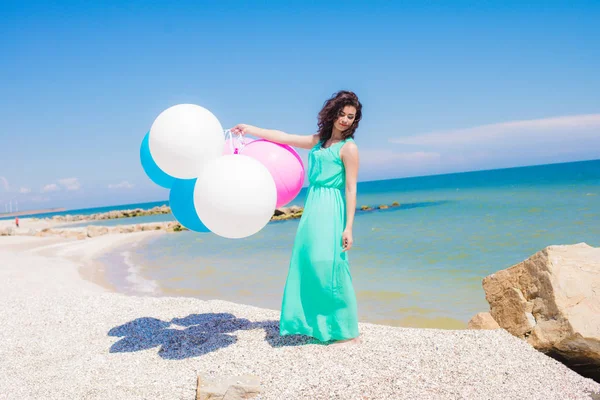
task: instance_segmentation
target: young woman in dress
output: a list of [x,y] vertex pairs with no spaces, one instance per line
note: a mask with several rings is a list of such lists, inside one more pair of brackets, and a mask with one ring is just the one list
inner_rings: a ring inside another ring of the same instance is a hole
[[248,134],[274,142],[309,150],[308,167],[309,186],[302,217],[299,222],[292,252],[282,303],[280,326],[280,335],[307,335],[324,342],[334,341],[339,342],[352,341],[357,343],[359,334],[356,299],[350,271],[347,251],[353,246],[353,228],[356,205],[356,191],[359,162],[358,148],[353,139],[362,116],[362,106],[355,94],[349,91],[340,91],[327,100],[318,116],[318,133],[313,135],[298,135],[240,124],[230,130],[237,134]]

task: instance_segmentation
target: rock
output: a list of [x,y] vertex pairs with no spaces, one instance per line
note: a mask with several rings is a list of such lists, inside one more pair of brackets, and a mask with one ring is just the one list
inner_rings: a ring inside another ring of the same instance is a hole
[[60,232],[60,236],[66,238],[74,238],[80,240],[83,235],[84,238],[88,237],[86,236],[88,235],[80,231],[72,230],[65,230],[61,231],[58,232]]
[[489,312],[480,312],[471,319],[468,324],[468,329],[491,330],[498,329],[502,328],[498,324],[493,318]]
[[390,207],[387,205],[381,205],[380,204],[379,209],[387,209]]
[[117,228],[119,233],[132,233],[135,231],[136,227],[132,225],[128,225],[124,226],[120,226]]
[[290,214],[290,209],[288,208],[278,208],[280,209],[275,209],[273,216],[278,216],[286,214]]
[[0,229],[0,236],[11,236],[15,235],[15,229],[12,227],[6,227],[2,229]]
[[30,228],[25,228],[21,227],[20,229],[14,231],[14,235],[23,236],[36,236],[37,234],[37,230]]
[[214,378],[210,378],[198,375],[197,384],[197,391],[196,400],[233,400],[250,399],[259,395],[261,391],[260,382],[258,377],[250,375]]
[[303,208],[299,206],[291,206],[287,209],[289,209],[289,213],[293,213],[291,214],[302,212],[303,210]]
[[165,205],[166,206],[155,207],[148,210],[144,210],[139,208],[128,210],[115,210],[104,213],[100,213],[88,215],[76,215],[54,216],[51,218],[45,218],[48,220],[63,222],[88,221],[113,219],[160,214],[168,214],[172,212],[169,207]]
[[483,286],[493,319],[503,328],[512,334],[525,340],[535,348],[559,360],[581,374],[597,380],[600,379],[600,248],[594,248],[584,243],[573,245],[549,246],[520,263],[484,278]]
[[108,229],[107,227],[95,226],[88,226],[87,229],[87,236],[91,238],[107,234],[108,233]]
[[180,224],[176,222],[174,223],[172,222],[167,225],[166,230],[169,232],[179,232],[189,230]]

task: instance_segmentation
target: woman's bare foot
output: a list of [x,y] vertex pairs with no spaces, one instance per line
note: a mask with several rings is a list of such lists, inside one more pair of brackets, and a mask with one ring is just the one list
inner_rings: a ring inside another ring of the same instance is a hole
[[356,337],[356,338],[341,340],[336,341],[332,343],[332,345],[345,344],[359,344],[362,342],[360,338],[361,337]]

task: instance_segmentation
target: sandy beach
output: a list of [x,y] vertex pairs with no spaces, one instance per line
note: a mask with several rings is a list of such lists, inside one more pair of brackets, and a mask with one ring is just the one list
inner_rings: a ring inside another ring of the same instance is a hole
[[591,399],[591,392],[600,392],[600,384],[584,378],[504,331],[450,330],[403,328],[361,323],[362,344],[325,345],[300,337],[281,338],[278,334],[278,311],[262,309],[217,300],[203,301],[192,298],[138,297],[119,294],[102,285],[101,274],[89,275],[96,257],[123,240],[136,241],[161,232],[141,232],[124,235],[110,235],[84,240],[69,240],[57,237],[8,236],[0,238],[0,290],[2,327],[0,331],[0,399],[142,399],[195,399],[198,378],[216,380],[239,376],[252,376],[260,382],[259,399]]

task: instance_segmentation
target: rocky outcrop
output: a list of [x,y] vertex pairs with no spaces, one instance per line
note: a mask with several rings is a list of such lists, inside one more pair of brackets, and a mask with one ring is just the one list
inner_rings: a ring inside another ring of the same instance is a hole
[[46,237],[49,236],[59,236],[67,238],[82,240],[83,239],[92,238],[109,234],[122,234],[146,231],[156,231],[160,230],[170,232],[185,230],[178,222],[160,222],[158,223],[151,223],[132,225],[123,225],[111,227],[95,226],[92,225],[84,228],[48,228],[32,233],[32,236]]
[[99,213],[88,215],[57,215],[50,218],[44,218],[47,220],[57,222],[72,222],[87,221],[106,220],[137,217],[152,215],[171,214],[171,209],[167,206],[158,206],[153,208],[145,210],[140,208],[127,210],[115,210],[104,213]]
[[107,227],[95,226],[88,226],[86,231],[87,237],[93,238],[95,237],[104,235],[108,233],[108,231],[109,231]]
[[574,245],[550,246],[535,254],[526,260],[509,268],[486,277],[483,281],[486,299],[490,305],[490,314],[498,324],[512,334],[529,342],[533,347],[554,357],[584,375],[600,380],[600,249],[583,243]]
[[[123,225],[111,227],[99,226],[94,226],[92,221],[138,217],[140,216],[162,214],[168,214],[172,212],[168,206],[162,206],[146,210],[141,209],[114,211],[104,213],[88,215],[67,215],[55,216],[50,219],[46,218],[45,220],[60,224],[61,223],[84,222],[89,221],[90,225],[84,228],[80,227],[76,227],[70,228],[67,226],[60,228],[48,228],[40,230],[32,230],[15,232],[13,228],[7,227],[0,231],[0,236],[17,234],[21,235],[40,236],[59,236],[78,239],[92,238],[106,234],[121,233],[127,233],[151,230],[161,230],[169,232],[177,232],[189,230],[176,221],[139,224],[127,224],[128,221],[123,221]],[[291,206],[276,209],[271,219],[273,221],[278,221],[296,219],[300,218],[303,213],[303,208],[298,206]],[[401,206],[395,201],[391,206],[381,205],[375,208],[381,210]],[[374,211],[370,206],[362,206],[361,211]]]
[[[152,208],[147,210],[141,209],[119,210],[88,215],[58,215],[51,218],[45,218],[46,221],[71,223],[72,222],[79,222],[128,218],[152,215],[167,214],[171,214],[171,208],[165,205]],[[291,206],[276,209],[271,220],[276,221],[294,219],[302,217],[303,208],[298,206]],[[361,206],[360,211],[371,211],[375,209],[384,210],[393,207],[397,207],[401,205],[397,202],[395,202],[390,206],[384,204],[374,208],[370,206]],[[32,219],[37,221],[37,218]]]
[[493,318],[489,312],[480,312],[471,319],[468,324],[468,329],[492,330],[497,329],[502,329],[498,324]]
[[290,206],[292,207],[287,207],[276,209],[274,214],[271,220],[274,221],[283,220],[296,219],[301,217],[303,212],[303,208],[298,206]]

